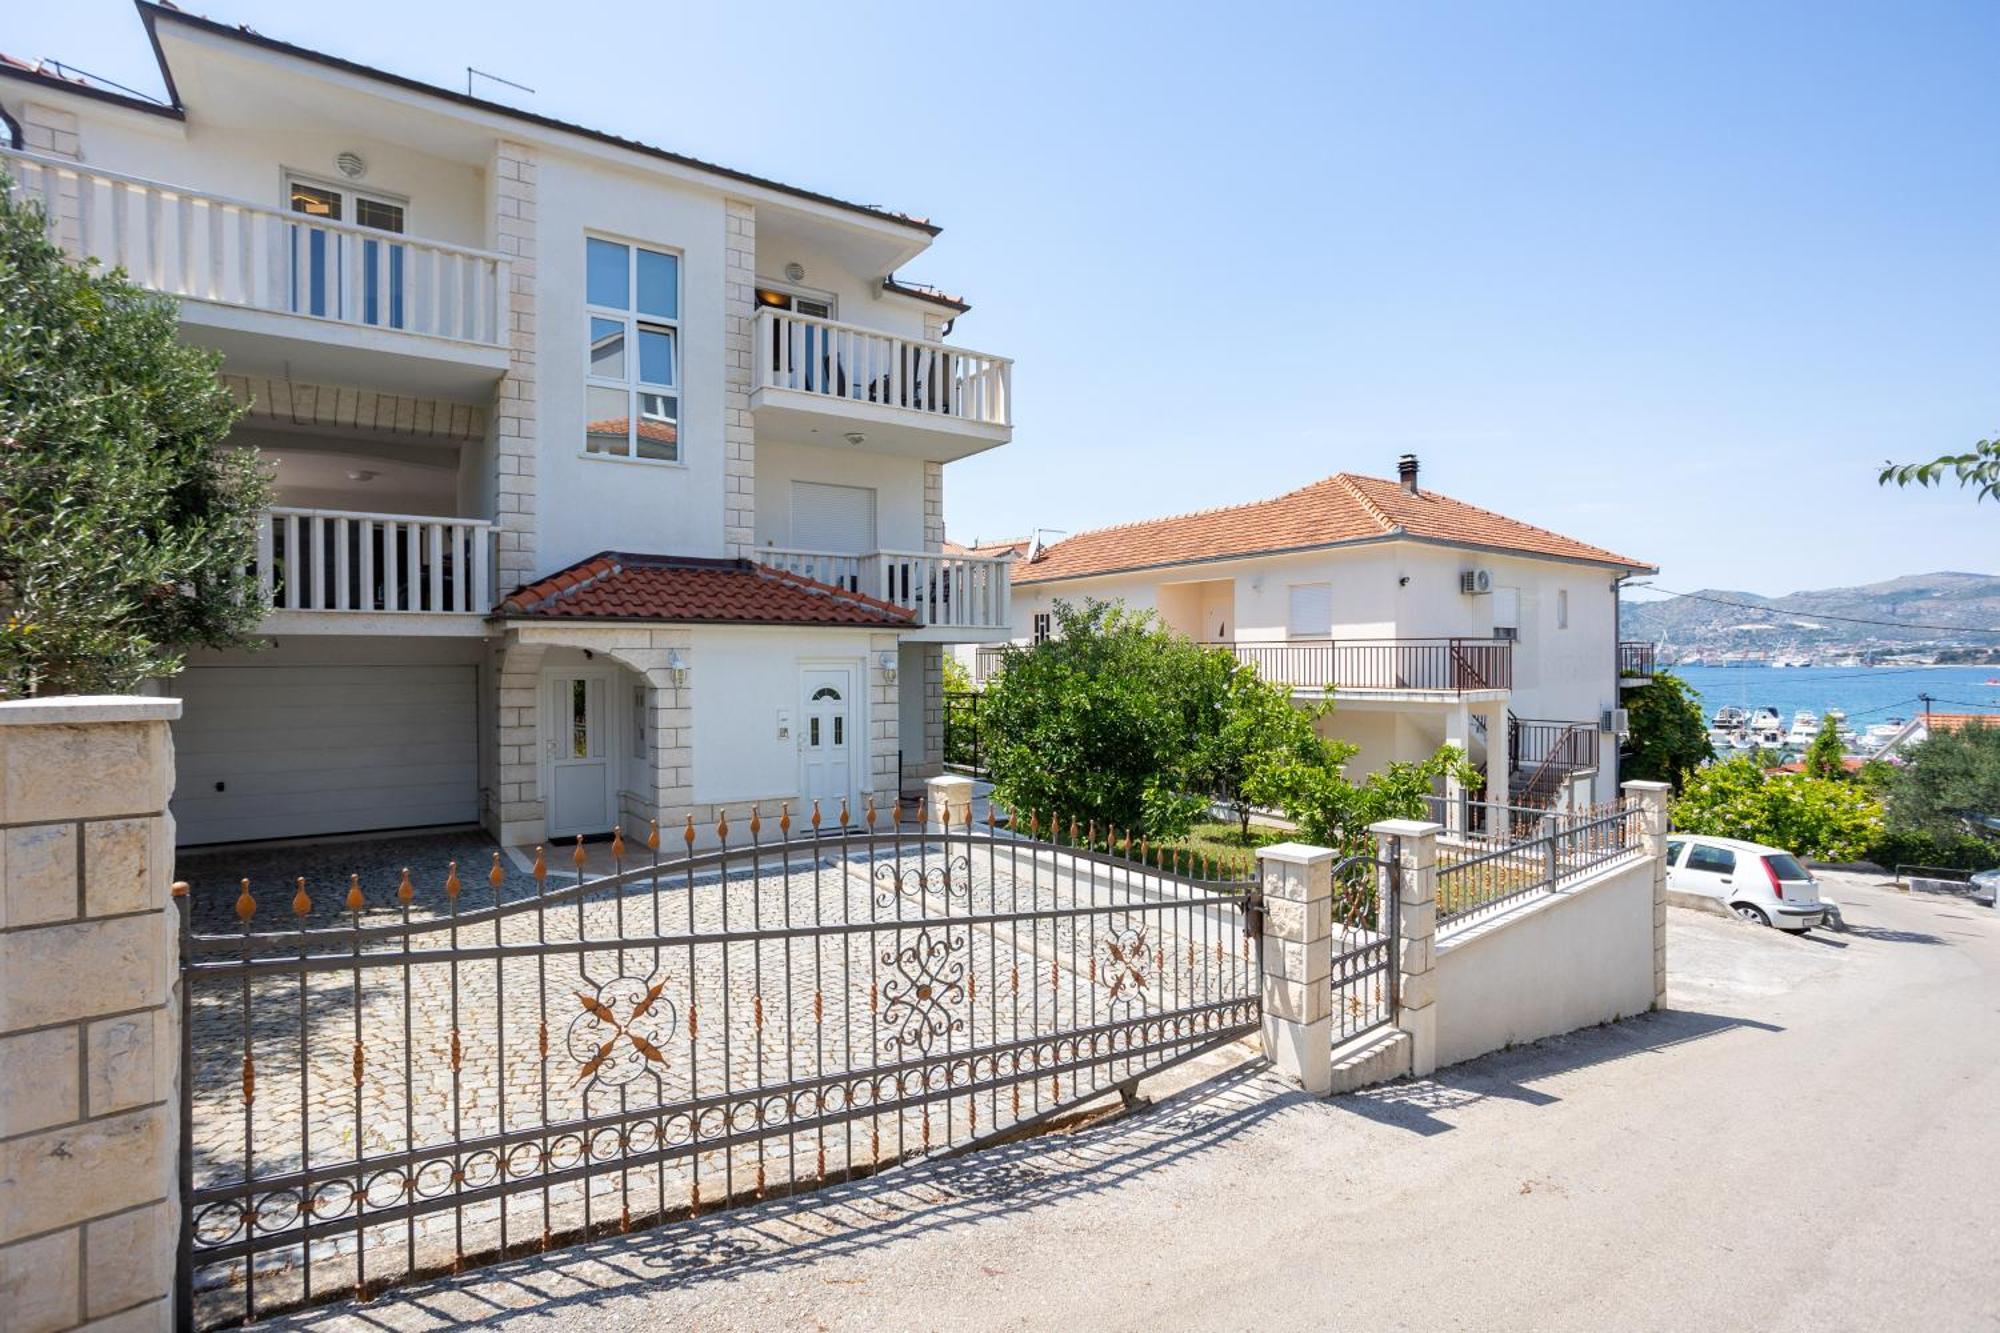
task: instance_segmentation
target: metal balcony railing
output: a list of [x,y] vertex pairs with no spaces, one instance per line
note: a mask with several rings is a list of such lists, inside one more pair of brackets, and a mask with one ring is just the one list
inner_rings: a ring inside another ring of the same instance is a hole
[[1296,687],[1353,690],[1462,692],[1511,689],[1513,643],[1507,640],[1454,638],[1400,639],[1304,639],[1264,642],[1237,641],[1221,645],[1232,649],[1239,660],[1252,666],[1267,680]]

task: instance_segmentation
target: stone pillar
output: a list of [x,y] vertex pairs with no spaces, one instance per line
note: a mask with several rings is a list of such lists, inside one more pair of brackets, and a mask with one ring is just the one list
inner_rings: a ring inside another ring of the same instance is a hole
[[[870,762],[868,791],[880,808],[887,809],[900,797],[902,777],[899,767],[901,752],[900,656],[897,636],[892,633],[871,635],[867,668],[871,684],[870,705]],[[884,669],[885,661],[897,670]]]
[[944,821],[948,817],[948,828],[963,828],[967,822],[967,813],[971,807],[974,790],[973,778],[948,774],[929,778],[925,786],[928,825],[945,826]]
[[[516,587],[532,580],[536,572],[538,419],[537,400],[537,209],[538,167],[533,148],[505,140],[497,145],[493,165],[495,249],[509,257],[508,291],[504,295],[510,351],[509,369],[499,388],[495,421],[497,560],[496,602]],[[570,442],[568,448],[580,448],[580,439]]]
[[1280,1072],[1298,1081],[1310,1094],[1325,1095],[1332,1091],[1331,1042],[1331,981],[1332,869],[1337,854],[1329,849],[1295,843],[1282,843],[1260,849],[1257,853],[1264,900],[1262,1003],[1262,1044],[1267,1057]]
[[1666,842],[1669,825],[1667,804],[1671,789],[1669,784],[1655,781],[1633,780],[1621,784],[1627,799],[1640,807],[1640,833],[1645,853],[1653,862],[1654,981],[1655,1005],[1663,1003],[1666,995],[1666,935],[1667,873]]
[[920,773],[928,777],[942,772],[945,742],[943,648],[941,644],[922,644],[920,650],[923,672],[924,727],[921,739],[922,749],[916,761]]
[[754,416],[749,404],[753,386],[756,276],[755,209],[748,201],[729,199],[725,201],[725,299],[724,466],[725,546],[729,557],[753,559],[756,548],[755,521],[755,449]]
[[[1470,760],[1470,708],[1461,700],[1452,706],[1445,716],[1445,745],[1456,748],[1459,760]],[[1447,829],[1455,833],[1463,832],[1466,827],[1468,792],[1455,774],[1448,774],[1445,779],[1444,821]]]
[[1483,714],[1486,722],[1486,801],[1489,807],[1485,817],[1485,831],[1490,834],[1502,832],[1495,824],[1505,817],[1504,809],[1494,809],[1511,803],[1507,709],[1503,703],[1495,702],[1487,706]]
[[1436,971],[1435,966],[1437,839],[1443,828],[1434,822],[1389,819],[1372,824],[1369,830],[1376,838],[1378,860],[1399,867],[1400,888],[1394,899],[1398,918],[1398,1027],[1410,1037],[1412,1076],[1425,1077],[1436,1071],[1437,1059]]
[[179,1228],[180,1058],[178,1010],[173,1000],[178,968],[179,915],[171,900],[173,758],[168,721],[180,715],[180,700],[136,697],[70,697],[0,703],[0,1326],[14,1333],[66,1329],[119,1315],[119,1328],[172,1328]]
[[923,524],[924,550],[936,554],[942,550],[945,532],[943,493],[943,463],[928,461],[924,465],[923,494],[924,501]]

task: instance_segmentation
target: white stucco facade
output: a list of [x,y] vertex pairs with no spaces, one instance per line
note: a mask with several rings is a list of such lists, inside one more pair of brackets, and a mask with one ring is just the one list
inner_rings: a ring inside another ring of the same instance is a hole
[[[943,646],[1004,632],[967,619],[975,587],[989,621],[1005,603],[983,568],[941,561],[943,464],[1008,439],[1010,366],[936,341],[966,305],[895,280],[936,236],[930,225],[373,72],[189,15],[145,6],[169,98],[161,106],[37,70],[0,70],[0,109],[21,132],[0,167],[51,207],[57,239],[180,299],[185,339],[220,351],[225,382],[248,410],[230,443],[260,453],[275,477],[260,570],[275,583],[267,652],[194,655],[181,682],[208,815],[189,826],[224,841],[397,827],[394,796],[314,792],[309,761],[285,759],[272,729],[363,735],[380,792],[415,792],[404,808],[464,811],[511,842],[608,831],[609,824],[811,799],[810,773],[836,801],[891,800],[942,762],[930,702]],[[505,596],[604,552],[770,563],[889,605],[890,624],[571,623],[493,616]],[[621,359],[608,344],[587,268],[592,237],[672,259],[671,301],[630,288]],[[838,682],[845,779],[802,759],[805,686]],[[788,554],[830,527],[794,511],[838,486],[857,515],[809,565]],[[577,761],[557,775],[551,759],[572,740],[556,700],[570,685],[589,716]],[[606,817],[557,815],[558,787],[602,782]],[[421,744],[399,744],[395,709],[432,717]],[[259,700],[250,719],[212,715],[246,681]],[[592,447],[606,420],[635,430],[622,450]],[[634,393],[612,414],[609,366]]]

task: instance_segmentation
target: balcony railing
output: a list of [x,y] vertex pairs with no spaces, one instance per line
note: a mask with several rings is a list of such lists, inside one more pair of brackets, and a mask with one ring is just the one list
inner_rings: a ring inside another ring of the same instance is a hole
[[1229,644],[1238,659],[1254,667],[1265,680],[1296,687],[1350,690],[1466,692],[1512,688],[1512,642],[1500,639],[1426,639],[1239,641]]
[[1619,660],[1619,674],[1622,679],[1643,679],[1652,677],[1655,673],[1657,664],[1657,646],[1651,642],[1621,641],[1618,646]]
[[843,554],[767,548],[756,553],[761,563],[886,602],[916,612],[919,626],[988,630],[1006,629],[1010,622],[1009,561],[1005,559],[902,551],[880,551],[862,554]]
[[507,346],[508,259],[498,254],[351,225],[32,154],[0,151],[0,170],[13,177],[16,194],[40,200],[46,209],[50,237],[68,252],[125,268],[134,281],[154,291],[236,307],[292,313],[350,325],[392,329],[497,347]]
[[940,343],[910,339],[860,327],[769,308],[759,310],[755,339],[755,385],[994,426],[1011,426],[1011,360]]
[[275,507],[261,515],[256,569],[274,611],[483,615],[491,610],[496,525],[486,520]]

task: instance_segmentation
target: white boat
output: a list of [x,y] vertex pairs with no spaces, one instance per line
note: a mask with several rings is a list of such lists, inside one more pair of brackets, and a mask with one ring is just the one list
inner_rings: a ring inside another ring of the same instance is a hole
[[1717,710],[1712,725],[1717,731],[1739,731],[1748,724],[1749,714],[1745,709],[1734,705],[1725,705]]
[[1760,733],[1769,732],[1783,733],[1784,725],[1779,713],[1773,708],[1766,706],[1755,709],[1749,716],[1747,726],[1751,731]]
[[1803,747],[1810,746],[1821,730],[1821,719],[1810,711],[1801,709],[1796,712],[1786,739],[1788,744]]

